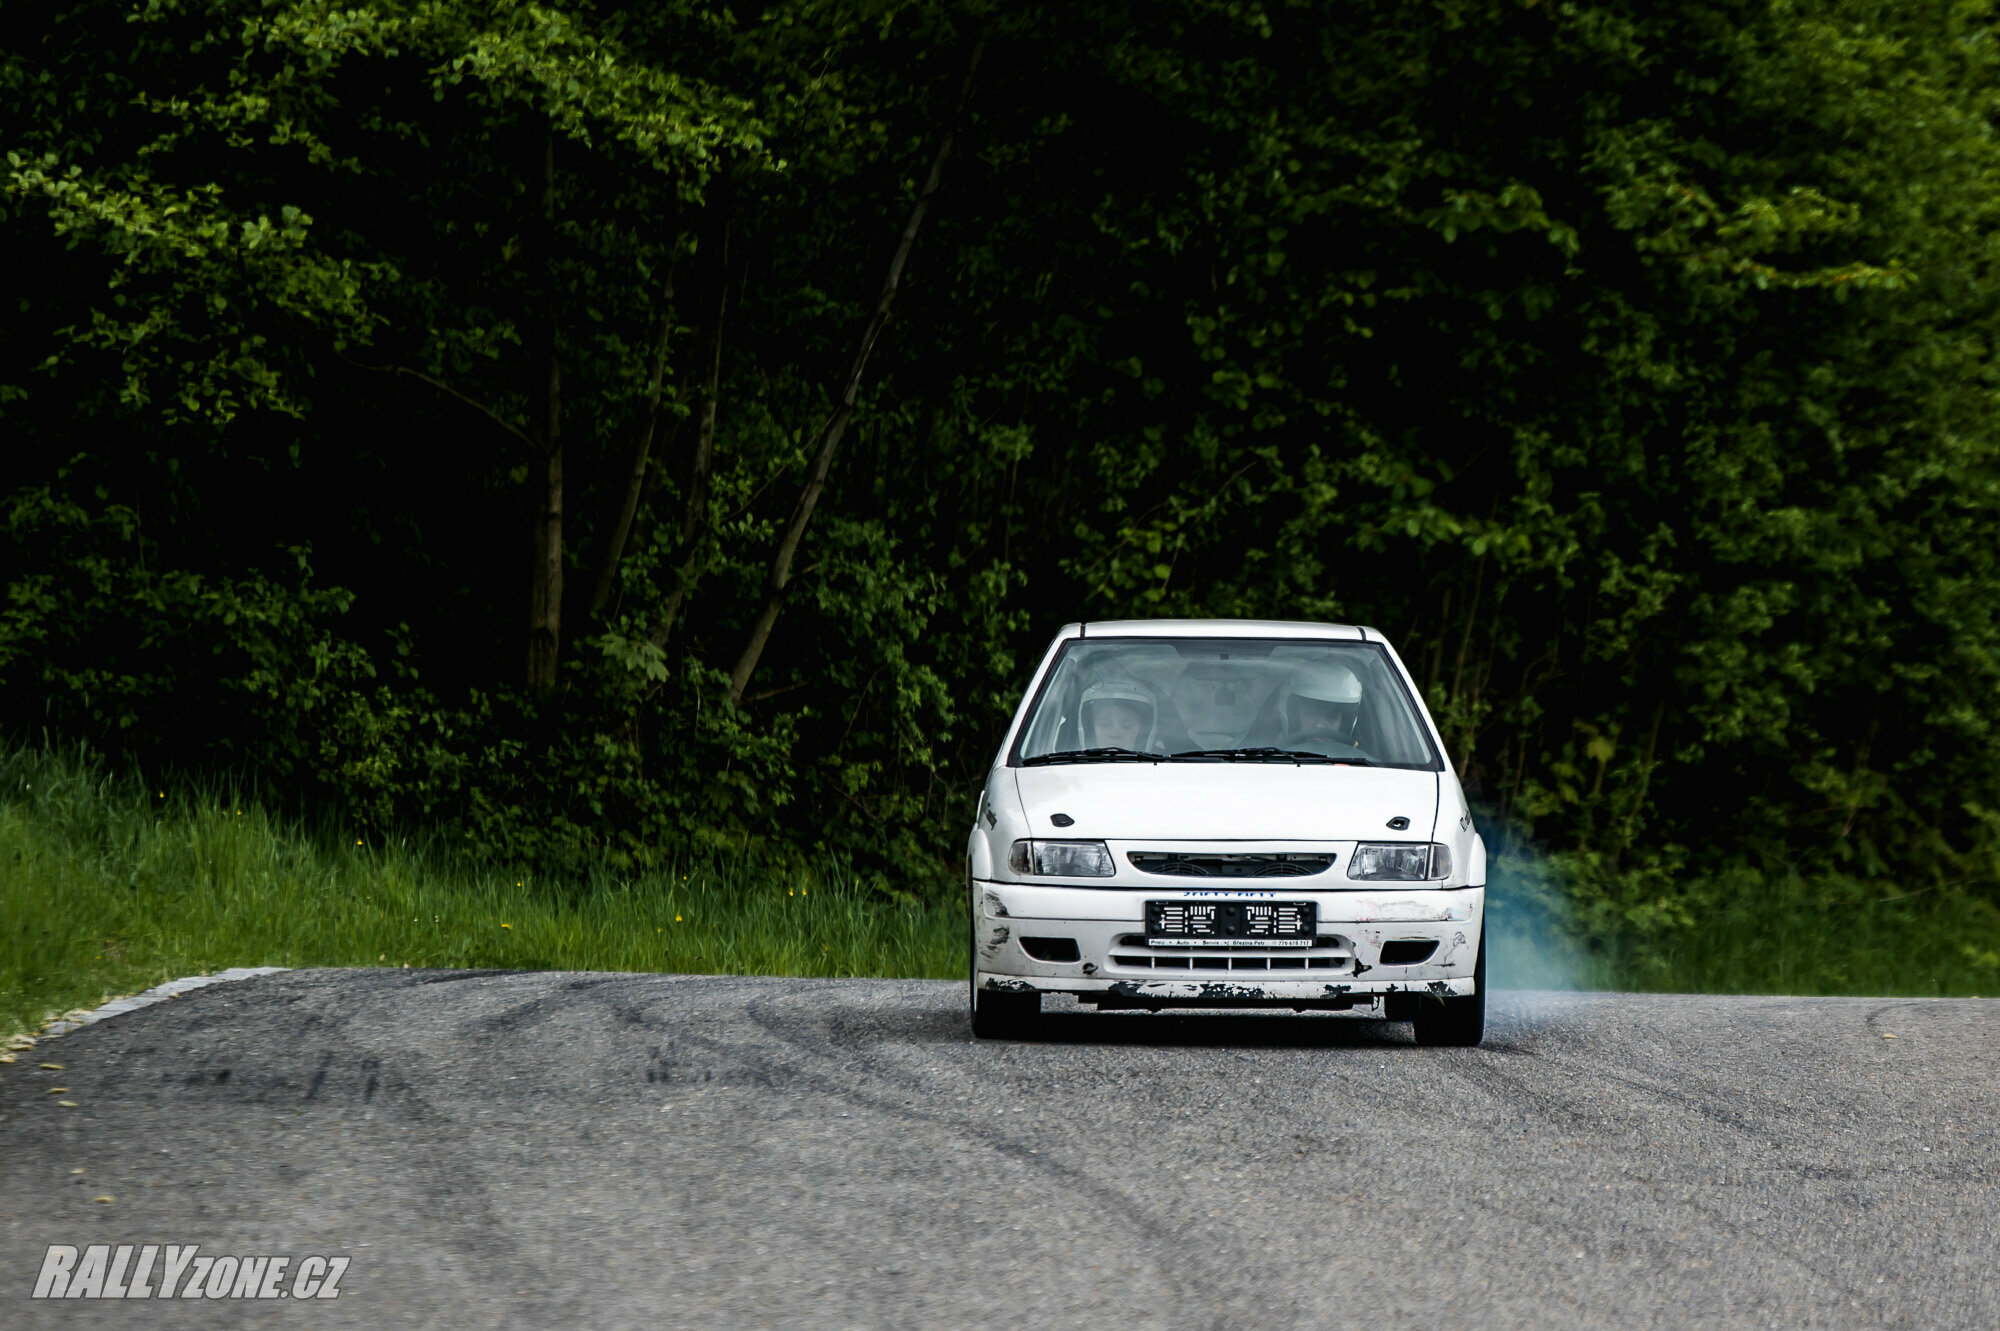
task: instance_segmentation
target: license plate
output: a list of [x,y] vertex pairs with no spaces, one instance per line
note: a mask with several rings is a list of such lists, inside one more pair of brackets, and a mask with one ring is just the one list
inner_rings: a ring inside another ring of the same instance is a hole
[[1146,929],[1148,946],[1220,946],[1313,947],[1316,933],[1316,904],[1312,902],[1233,902],[1147,901],[1146,906]]

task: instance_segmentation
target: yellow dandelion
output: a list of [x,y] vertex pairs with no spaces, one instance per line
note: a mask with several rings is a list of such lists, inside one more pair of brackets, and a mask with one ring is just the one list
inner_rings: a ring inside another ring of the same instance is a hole
[[511,930],[511,923],[502,922],[500,926],[502,928]]
[[675,918],[675,922],[682,922],[682,916],[677,914]]

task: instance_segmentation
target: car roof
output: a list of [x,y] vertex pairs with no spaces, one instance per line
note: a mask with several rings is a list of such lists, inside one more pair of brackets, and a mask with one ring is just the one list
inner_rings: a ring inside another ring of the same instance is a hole
[[[1368,640],[1372,630],[1357,626],[1312,622],[1235,619],[1155,619],[1146,620],[1098,621],[1064,626],[1061,637],[1234,637],[1253,638],[1276,637]],[[1380,633],[1371,633],[1376,640],[1382,639]]]

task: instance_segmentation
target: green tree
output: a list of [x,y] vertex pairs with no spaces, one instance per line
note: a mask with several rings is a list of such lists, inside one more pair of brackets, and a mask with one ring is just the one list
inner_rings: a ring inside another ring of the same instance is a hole
[[11,311],[0,331],[0,423],[28,461],[10,487],[0,706],[16,729],[47,725],[161,756],[243,763],[513,855],[645,857],[690,839],[840,849],[906,886],[945,878],[967,802],[1046,633],[1078,616],[1214,614],[1372,622],[1401,647],[1495,831],[1550,850],[1604,928],[1685,923],[1736,867],[1991,889],[2000,778],[1996,733],[1992,15],[1984,6],[1675,4],[775,4],[762,8],[366,4],[54,5],[10,15],[0,76]]

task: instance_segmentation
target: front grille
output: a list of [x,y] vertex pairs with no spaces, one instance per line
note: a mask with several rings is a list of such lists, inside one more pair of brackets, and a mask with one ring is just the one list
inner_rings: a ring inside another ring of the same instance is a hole
[[1317,938],[1311,951],[1278,951],[1257,946],[1252,940],[1244,940],[1244,946],[1177,950],[1172,947],[1148,947],[1144,934],[1126,934],[1115,937],[1109,963],[1115,969],[1193,973],[1209,972],[1298,974],[1313,972],[1350,975],[1356,966],[1351,941],[1330,934]]
[[1110,959],[1116,967],[1162,971],[1298,972],[1319,971],[1346,973],[1353,967],[1353,957],[1312,956],[1308,957],[1180,956],[1148,953],[1144,954],[1113,954]]
[[1209,854],[1160,851],[1131,851],[1126,856],[1134,867],[1144,872],[1171,876],[1213,878],[1258,878],[1311,876],[1324,872],[1334,864],[1336,857],[1330,853],[1235,853]]

